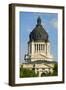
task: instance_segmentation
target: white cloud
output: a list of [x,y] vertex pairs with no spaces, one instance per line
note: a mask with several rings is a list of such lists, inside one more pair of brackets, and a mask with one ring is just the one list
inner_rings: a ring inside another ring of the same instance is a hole
[[52,19],[50,22],[50,23],[53,27],[57,29],[58,27],[58,20],[56,19]]
[[27,32],[30,33],[31,31],[31,29],[27,29]]
[[45,27],[46,27],[46,23],[42,22],[42,26]]

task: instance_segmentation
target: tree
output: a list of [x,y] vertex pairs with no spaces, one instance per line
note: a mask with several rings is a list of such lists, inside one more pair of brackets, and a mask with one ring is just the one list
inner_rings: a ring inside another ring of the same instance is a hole
[[38,76],[38,72],[36,75],[35,70],[26,69],[24,68],[20,68],[20,77],[37,77]]
[[58,63],[54,64],[53,73],[52,75],[54,76],[58,75],[58,64],[56,64]]

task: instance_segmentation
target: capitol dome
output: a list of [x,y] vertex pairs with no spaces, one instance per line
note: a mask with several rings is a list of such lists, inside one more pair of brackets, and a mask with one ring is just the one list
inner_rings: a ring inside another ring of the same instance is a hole
[[30,41],[39,41],[48,42],[48,34],[45,30],[41,24],[41,18],[39,16],[37,20],[37,25],[36,26],[32,31],[29,36]]

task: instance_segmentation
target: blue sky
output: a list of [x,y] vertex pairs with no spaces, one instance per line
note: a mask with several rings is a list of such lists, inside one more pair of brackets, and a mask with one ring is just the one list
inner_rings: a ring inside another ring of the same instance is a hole
[[20,54],[20,63],[23,63],[24,61],[24,55],[27,53],[28,49],[27,51],[28,47],[27,43],[29,40],[29,35],[32,30],[33,30],[36,25],[38,16],[40,16],[42,23],[43,26],[46,31],[48,32],[50,44],[51,44],[51,52],[55,58],[56,62],[57,61],[58,55],[58,50],[57,52],[58,48],[57,49],[58,45],[58,40],[57,42],[58,38],[58,14],[56,13],[44,13],[30,12],[20,12],[20,18],[19,16],[20,20],[19,18],[20,25],[19,23],[20,27],[20,36],[19,34],[20,38],[19,36],[20,40],[20,52],[19,50]]

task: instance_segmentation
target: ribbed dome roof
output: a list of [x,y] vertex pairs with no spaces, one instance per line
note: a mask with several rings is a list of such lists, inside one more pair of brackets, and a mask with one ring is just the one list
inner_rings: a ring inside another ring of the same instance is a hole
[[43,41],[48,42],[48,34],[45,30],[41,24],[41,18],[39,16],[37,20],[37,25],[36,26],[32,31],[29,36],[31,42],[32,41]]

